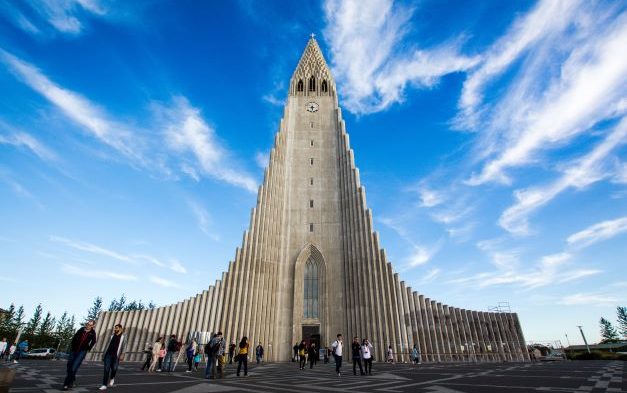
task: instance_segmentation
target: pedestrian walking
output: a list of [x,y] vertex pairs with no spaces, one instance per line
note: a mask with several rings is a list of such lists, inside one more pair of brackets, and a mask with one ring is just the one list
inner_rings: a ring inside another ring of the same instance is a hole
[[67,390],[72,387],[75,381],[77,372],[88,351],[94,346],[97,340],[96,334],[94,328],[95,322],[92,320],[88,320],[84,326],[77,330],[72,339],[70,346],[70,355],[68,356],[66,377],[63,384],[63,390]]
[[165,358],[163,366],[165,367],[161,370],[165,370],[167,372],[173,371],[175,367],[175,362],[174,355],[179,351],[181,346],[176,337],[176,335],[172,334],[167,342]]
[[199,350],[194,357],[194,371],[197,371],[198,369],[198,367],[202,358],[202,355]]
[[361,347],[361,356],[364,361],[365,374],[371,375],[372,373],[373,352],[373,347],[370,343],[368,339],[363,339]]
[[229,346],[228,354],[229,356],[229,364],[232,364],[233,362],[234,354],[236,347],[236,345],[234,341],[233,340]]
[[186,372],[192,372],[193,362],[195,356],[197,351],[197,343],[195,339],[191,339],[193,340],[187,345],[186,350],[186,355],[187,359],[188,369]]
[[244,376],[247,376],[247,363],[249,350],[249,346],[246,335],[245,337],[244,335],[238,345],[238,352],[237,359],[238,365],[236,374],[239,378],[242,364],[244,365]]
[[264,349],[261,342],[259,342],[259,343],[255,350],[256,358],[256,363],[259,364],[263,361],[264,351]]
[[293,354],[292,361],[298,361],[299,357],[298,353],[299,349],[299,343],[296,343],[293,347]]
[[161,363],[162,359],[160,355],[163,349],[163,338],[159,337],[153,345],[152,348],[152,361],[150,366],[148,370],[150,372],[154,372],[158,362],[159,366],[159,371],[161,371]]
[[219,345],[217,351],[217,359],[216,357],[217,365],[217,373],[219,378],[224,378],[224,372],[226,365],[226,351],[225,342],[224,338],[220,335]]
[[308,352],[308,357],[310,365],[310,369],[313,369],[314,364],[317,363],[318,357],[319,357],[319,353],[317,348],[315,342],[311,342]]
[[158,365],[158,372],[161,372],[166,354],[167,354],[167,350],[165,344],[165,338],[164,336],[161,340],[161,348],[159,352]]
[[304,370],[306,363],[306,358],[307,350],[306,341],[304,340],[299,344],[298,348],[299,364],[299,369]]
[[417,346],[417,344],[414,344],[411,355],[414,364],[420,364],[421,361],[421,357],[420,352]]
[[123,328],[121,324],[116,324],[114,327],[113,333],[110,338],[109,342],[104,352],[103,360],[104,362],[104,368],[103,381],[99,390],[105,390],[109,387],[114,387],[114,382],[120,360],[123,361],[125,352],[126,338],[123,332]]
[[143,371],[145,370],[149,371],[150,365],[152,364],[153,352],[152,354],[153,347],[149,344],[151,343],[146,343],[146,346],[144,352],[146,355],[146,359],[142,366],[141,370]]
[[213,336],[209,343],[206,344],[204,349],[207,357],[207,362],[205,372],[205,378],[210,379],[216,379],[219,352],[223,342],[222,332],[220,331],[213,335]]
[[353,362],[353,374],[356,375],[356,367],[358,364],[360,372],[360,375],[365,375],[364,370],[363,372],[361,357],[362,357],[361,350],[361,345],[359,341],[358,337],[354,337],[353,341],[351,345],[352,358]]
[[24,356],[27,352],[29,348],[29,344],[28,339],[26,339],[22,341],[17,345],[16,355],[14,361],[14,363],[18,363],[22,356]]
[[390,344],[387,350],[386,361],[386,362],[390,363],[394,363],[394,355],[393,350],[391,345]]
[[335,360],[336,366],[336,370],[335,370],[338,376],[341,376],[342,357],[343,353],[343,345],[342,334],[337,334],[337,338],[332,345],[332,352]]

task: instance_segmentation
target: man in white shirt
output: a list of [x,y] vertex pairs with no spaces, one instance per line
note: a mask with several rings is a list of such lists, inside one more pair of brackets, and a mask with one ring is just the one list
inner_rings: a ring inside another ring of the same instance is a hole
[[336,366],[336,372],[339,377],[340,375],[340,371],[342,363],[343,346],[342,335],[343,334],[337,334],[337,339],[332,345],[333,357],[334,355]]

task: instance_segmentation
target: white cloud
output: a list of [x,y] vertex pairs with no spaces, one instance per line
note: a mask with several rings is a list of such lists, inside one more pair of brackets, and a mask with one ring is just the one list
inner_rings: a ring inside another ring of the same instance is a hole
[[424,186],[418,188],[418,193],[421,200],[420,205],[422,207],[434,207],[441,204],[445,199],[443,194],[435,191]]
[[75,249],[86,252],[111,258],[128,263],[136,262],[130,256],[119,253],[96,245],[89,243],[72,240],[52,235],[49,240],[63,244]]
[[[242,171],[234,169],[229,163],[233,160],[229,153],[217,139],[214,129],[207,124],[201,116],[200,110],[191,106],[186,97],[175,97],[173,106],[165,107],[156,105],[156,110],[164,120],[165,137],[170,148],[179,153],[191,153],[195,159],[198,167],[201,172],[217,179],[245,189],[251,192],[257,192],[257,182],[249,175]],[[188,160],[187,164],[191,165]]]
[[580,1],[576,0],[549,0],[539,2],[530,12],[514,22],[505,35],[500,38],[486,51],[480,64],[476,69],[470,71],[464,85],[459,105],[462,112],[457,120],[460,126],[467,128],[474,128],[477,124],[477,111],[483,99],[482,92],[485,86],[495,78],[499,76],[532,46],[542,39],[561,31],[568,26],[571,16],[578,8]]
[[187,274],[187,269],[183,266],[181,262],[175,259],[173,259],[170,265],[170,269],[176,272],[185,274],[186,272]]
[[595,305],[599,306],[604,305],[613,305],[617,304],[619,300],[615,297],[601,294],[587,293],[576,293],[578,294],[569,295],[564,297],[558,301],[559,304],[566,305]]
[[136,281],[137,277],[133,275],[118,273],[118,272],[99,270],[93,270],[89,267],[83,268],[72,265],[66,264],[62,264],[62,271],[68,274],[89,278],[96,279],[110,279],[122,281]]
[[0,48],[0,59],[9,66],[12,71],[27,85],[47,99],[67,116],[85,129],[94,137],[144,167],[148,166],[140,151],[142,142],[138,136],[129,130],[123,125],[110,119],[103,110],[75,92],[65,89],[56,84],[46,77],[40,70],[5,51]]
[[460,55],[456,44],[447,43],[429,50],[420,49],[413,45],[404,52],[400,52],[408,46],[402,42],[408,31],[408,23],[415,11],[411,8],[393,4],[391,0],[360,1],[354,0],[327,0],[323,6],[327,24],[324,30],[324,35],[329,43],[333,61],[333,72],[340,84],[339,88],[344,96],[344,104],[349,111],[359,114],[365,114],[384,110],[395,103],[403,102],[403,93],[408,84],[417,87],[431,87],[437,83],[441,77],[447,74],[465,70],[477,63],[478,59]]
[[270,157],[269,153],[256,152],[255,157],[255,161],[259,168],[265,169],[269,164],[269,157]]
[[0,180],[7,184],[14,193],[20,197],[25,198],[32,201],[39,209],[44,210],[45,207],[38,197],[33,194],[28,188],[18,181],[14,179],[14,177],[9,170],[5,170],[4,168],[0,167]]
[[178,284],[172,281],[155,276],[150,276],[149,279],[151,282],[163,287],[168,288],[180,288],[182,287]]
[[402,271],[406,271],[425,264],[429,262],[437,252],[441,249],[444,243],[443,240],[439,240],[437,243],[430,247],[423,246],[414,244],[413,247],[412,254],[406,258],[404,265],[398,270]]
[[417,284],[418,286],[427,284],[432,282],[440,275],[441,271],[441,270],[437,268],[432,268],[434,269],[429,270],[419,281]]
[[583,230],[569,236],[567,239],[568,244],[575,247],[582,248],[589,246],[600,241],[606,240],[621,234],[627,232],[627,217],[622,217],[617,219],[604,221],[593,225]]
[[45,161],[53,161],[57,159],[57,155],[51,150],[31,135],[23,132],[18,131],[8,125],[2,121],[0,121],[0,127],[4,128],[10,131],[10,133],[6,135],[0,134],[0,144],[7,144],[19,147],[25,147],[35,154],[41,159]]
[[[627,12],[612,20],[613,15],[606,15],[603,9],[590,9],[591,5],[584,3],[581,7],[574,9],[569,23],[560,33],[542,37],[530,53],[521,75],[509,87],[509,93],[495,107],[490,120],[481,126],[489,130],[483,134],[484,138],[477,149],[496,154],[487,160],[480,172],[469,179],[468,184],[477,185],[493,181],[508,183],[512,182],[505,172],[507,168],[517,167],[537,162],[539,153],[561,147],[599,122],[617,116],[616,103],[624,99],[625,83],[627,79],[627,58],[619,55],[627,41]],[[553,76],[549,71],[555,68],[555,63],[562,66]]]
[[627,142],[627,117],[622,119],[616,127],[612,129],[607,137],[589,153],[566,168],[562,176],[553,182],[545,186],[539,186],[513,192],[517,202],[505,210],[499,219],[499,224],[510,233],[517,235],[526,235],[530,233],[528,222],[528,216],[534,211],[552,200],[564,191],[570,188],[580,189],[610,176],[610,172],[606,169],[610,152],[618,146]]

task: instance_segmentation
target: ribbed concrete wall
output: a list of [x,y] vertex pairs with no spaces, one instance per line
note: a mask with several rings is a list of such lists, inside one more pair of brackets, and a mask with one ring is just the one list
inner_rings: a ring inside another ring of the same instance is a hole
[[[226,339],[236,341],[245,334],[253,343],[264,342],[268,361],[289,360],[294,342],[300,342],[302,326],[318,326],[323,345],[329,345],[340,331],[349,343],[352,336],[368,337],[374,345],[376,359],[384,360],[386,348],[391,345],[398,361],[409,361],[409,353],[414,344],[418,345],[424,362],[453,361],[526,361],[528,357],[517,315],[509,313],[491,313],[472,311],[443,304],[418,293],[401,281],[379,243],[379,237],[373,228],[372,213],[367,206],[365,189],[362,185],[335,92],[335,84],[316,42],[311,39],[291,80],[288,100],[250,220],[249,230],[244,233],[241,246],[221,279],[200,294],[175,304],[151,310],[101,313],[96,328],[101,338],[91,356],[98,357],[115,322],[123,323],[129,337],[129,360],[139,360],[146,345],[158,337],[173,334],[185,339],[190,332],[224,332]],[[313,320],[303,320],[303,265],[310,259],[319,267],[320,317]],[[297,91],[298,80],[307,80],[311,75],[327,82],[328,91],[321,91],[319,82],[315,91]],[[304,108],[314,101],[320,110],[305,112]]]

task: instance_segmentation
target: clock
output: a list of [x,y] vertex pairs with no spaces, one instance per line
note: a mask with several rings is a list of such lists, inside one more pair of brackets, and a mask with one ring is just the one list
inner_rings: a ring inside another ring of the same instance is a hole
[[318,111],[319,107],[320,106],[316,103],[314,102],[310,102],[306,104],[306,110],[313,113],[314,112]]

